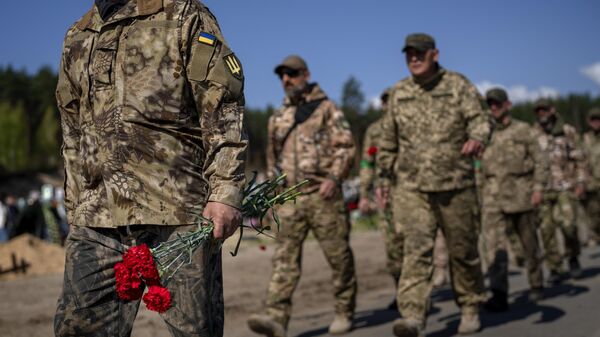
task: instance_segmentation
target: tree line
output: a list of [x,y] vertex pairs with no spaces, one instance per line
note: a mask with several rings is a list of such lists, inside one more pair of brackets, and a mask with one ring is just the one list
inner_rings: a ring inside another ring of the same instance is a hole
[[[0,178],[17,174],[44,171],[56,171],[61,169],[60,148],[61,144],[60,119],[54,94],[57,78],[56,73],[49,67],[45,67],[33,74],[7,67],[0,67]],[[357,144],[361,144],[367,127],[381,116],[381,109],[367,103],[359,80],[351,75],[343,84],[339,105],[346,115]],[[262,109],[248,108],[245,114],[246,129],[250,140],[248,166],[250,170],[261,170],[265,167],[267,139],[267,123],[275,108],[270,106]],[[600,96],[595,97],[588,94],[571,94],[554,99],[557,109],[566,121],[576,126],[580,133],[587,130],[586,120],[588,111],[594,106],[600,106]],[[532,123],[534,119],[532,102],[516,104],[511,111],[516,118]]]

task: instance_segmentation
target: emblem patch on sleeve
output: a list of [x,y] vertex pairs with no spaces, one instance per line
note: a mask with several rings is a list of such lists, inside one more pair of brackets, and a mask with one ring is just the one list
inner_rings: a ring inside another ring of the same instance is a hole
[[227,55],[224,57],[224,61],[227,67],[227,68],[233,76],[239,80],[243,80],[243,72],[242,68],[241,63],[237,57],[232,53],[232,54]]
[[201,32],[199,35],[198,40],[198,42],[211,46],[214,46],[216,42],[216,38],[215,36],[205,32]]

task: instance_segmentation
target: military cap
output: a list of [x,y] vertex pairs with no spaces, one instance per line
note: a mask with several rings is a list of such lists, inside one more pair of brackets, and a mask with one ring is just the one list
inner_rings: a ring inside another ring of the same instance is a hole
[[405,46],[401,51],[406,52],[408,48],[414,48],[420,51],[425,51],[431,49],[436,49],[434,38],[427,34],[423,33],[414,33],[407,36],[405,42]]
[[287,68],[295,70],[308,70],[308,68],[306,62],[300,56],[296,55],[290,55],[285,58],[281,63],[275,67],[274,72],[278,75],[283,68]]
[[588,118],[600,118],[600,108],[598,107],[593,107],[588,113]]
[[543,109],[548,109],[552,107],[553,105],[550,101],[550,100],[543,98],[541,98],[537,100],[534,105],[534,110]]
[[508,101],[508,97],[507,93],[504,89],[495,87],[491,89],[486,92],[486,100],[491,100],[495,101],[499,103],[503,103],[507,101]]

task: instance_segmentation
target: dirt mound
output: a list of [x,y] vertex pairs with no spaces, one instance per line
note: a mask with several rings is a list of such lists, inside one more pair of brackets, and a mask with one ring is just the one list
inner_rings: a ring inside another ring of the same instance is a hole
[[[15,238],[4,244],[0,244],[0,280],[8,280],[32,276],[62,273],[64,269],[65,252],[64,248],[54,244],[49,243],[28,234],[24,234]],[[15,272],[4,272],[7,270],[15,268],[19,270]],[[16,261],[16,266],[13,260],[13,254]]]

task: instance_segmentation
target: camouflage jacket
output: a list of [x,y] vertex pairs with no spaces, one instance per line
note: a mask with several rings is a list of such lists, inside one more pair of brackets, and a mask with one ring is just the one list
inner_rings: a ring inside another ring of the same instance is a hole
[[549,192],[557,192],[570,190],[574,188],[576,184],[584,184],[586,180],[586,170],[585,157],[575,128],[559,119],[556,123],[553,129],[549,132],[545,132],[538,123],[535,127],[535,133],[541,148],[549,163],[550,171],[550,175],[545,187],[545,190]]
[[298,105],[291,104],[287,98],[283,106],[269,118],[268,128],[267,167],[270,176],[279,171],[287,175],[287,184],[293,184],[307,179],[311,182],[302,192],[309,193],[316,191],[320,182],[327,178],[331,178],[339,183],[346,178],[353,163],[355,152],[355,144],[347,121],[343,112],[338,109],[333,101],[329,100],[317,84],[311,84],[311,88],[301,104],[316,103],[316,107],[308,119],[294,128],[289,135],[285,138],[294,123]]
[[241,189],[244,183],[245,155],[247,140],[243,130],[243,75],[239,61],[229,49],[212,14],[196,0],[140,0],[128,2],[105,21],[101,17],[96,6],[68,30],[64,44],[57,91],[57,96],[63,132],[63,153],[66,176],[66,204],[69,224],[96,227],[114,227],[129,224],[155,224],[174,225],[195,223],[207,200],[239,207],[241,203]]
[[[379,175],[383,177],[395,175],[396,185],[405,189],[426,192],[448,191],[474,186],[473,158],[461,155],[462,144],[471,139],[487,143],[490,132],[489,122],[482,98],[475,87],[463,75],[441,69],[435,77],[425,84],[417,84],[414,79],[409,77],[397,83],[390,94],[388,112],[383,116],[378,162]],[[390,184],[388,179],[382,179],[382,185]]]
[[600,189],[600,134],[590,131],[584,135],[584,139],[583,143],[585,155],[587,160],[589,176],[586,185],[586,190],[592,191],[596,191]]
[[381,119],[372,123],[367,129],[364,136],[362,150],[362,155],[360,163],[359,177],[360,179],[360,197],[367,197],[375,185],[376,175],[377,155],[379,148],[378,142],[381,132]]
[[534,190],[542,191],[548,179],[548,163],[541,151],[536,138],[532,132],[532,127],[524,122],[512,119],[508,125],[499,124],[495,128],[489,144],[484,153],[481,164],[483,179],[482,198],[484,208],[495,208],[507,213],[515,213],[528,211],[532,209],[531,201],[531,195]]

